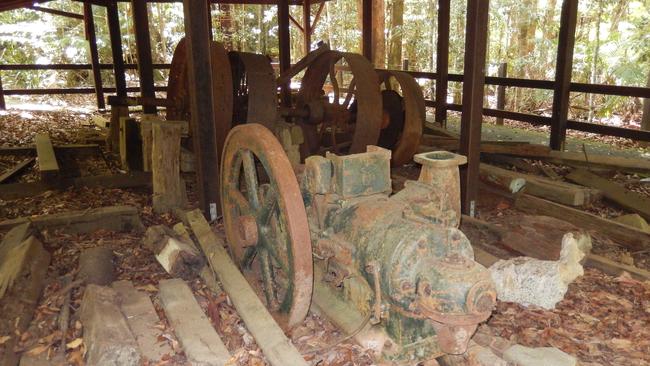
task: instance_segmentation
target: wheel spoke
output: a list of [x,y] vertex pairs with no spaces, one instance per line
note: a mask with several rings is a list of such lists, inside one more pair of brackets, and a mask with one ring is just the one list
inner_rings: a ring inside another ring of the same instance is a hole
[[290,271],[288,267],[288,263],[285,263],[285,260],[280,256],[279,250],[287,250],[287,244],[284,239],[280,239],[276,236],[266,227],[261,234],[260,237],[261,244],[271,257],[285,274],[290,279]]
[[344,99],[343,105],[346,109],[349,108],[350,104],[355,93],[356,87],[356,82],[354,78],[353,78],[350,83],[348,89],[345,100]]
[[251,205],[253,209],[258,210],[260,207],[258,192],[259,192],[257,173],[253,156],[251,152],[246,150],[247,151],[242,152],[242,159],[244,174],[244,178],[246,183],[248,200]]
[[275,189],[272,186],[268,191],[263,198],[263,201],[257,215],[258,222],[262,223],[262,225],[268,225],[271,215],[275,210],[277,206],[277,194]]
[[235,189],[230,189],[229,192],[228,199],[236,206],[239,211],[239,215],[249,214],[251,210],[251,206],[249,202],[239,190]]
[[267,250],[260,250],[258,256],[260,264],[263,281],[265,295],[268,307],[272,309],[276,309],[278,305],[277,292],[275,288],[275,284],[273,270],[271,263],[271,259]]
[[331,62],[330,65],[330,70],[329,74],[330,76],[330,80],[332,84],[334,93],[334,101],[337,105],[340,104],[339,97],[340,99],[340,90],[337,78],[336,79],[336,75],[335,66],[336,62]]

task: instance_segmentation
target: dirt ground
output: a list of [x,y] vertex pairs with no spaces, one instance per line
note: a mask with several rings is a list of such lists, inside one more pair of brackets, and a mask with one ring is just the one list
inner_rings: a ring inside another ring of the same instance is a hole
[[[637,281],[625,275],[616,278],[588,268],[584,275],[573,283],[563,301],[552,311],[501,302],[487,324],[495,334],[527,346],[553,346],[577,357],[585,365],[650,365],[650,283]],[[74,311],[79,308],[83,286],[72,292],[72,325],[65,336],[58,330],[57,319],[63,300],[59,292],[64,276],[73,272],[82,249],[102,245],[111,247],[116,255],[117,278],[131,280],[136,288],[149,292],[161,319],[162,342],[168,342],[176,352],[161,364],[185,364],[186,360],[157,300],[158,282],[169,277],[156,261],[152,253],[143,246],[141,234],[100,231],[91,234],[71,235],[60,231],[42,232],[44,246],[53,256],[48,272],[48,282],[30,329],[22,335],[19,350],[35,355],[58,355],[65,346],[66,364],[82,364],[83,342],[76,341],[82,337],[82,327]],[[145,189],[78,188],[59,192],[49,191],[33,197],[7,201],[0,200],[0,218],[5,219],[122,204],[137,206],[145,226],[160,224],[172,225],[177,221],[170,215],[158,215],[153,212],[150,192]],[[55,143],[84,143],[86,134],[79,134],[80,130],[99,131],[93,126],[91,113],[65,112],[11,111],[0,113],[0,145],[15,146],[31,143],[36,132],[49,131]],[[310,313],[302,325],[293,331],[291,339],[311,365],[373,365],[377,362],[360,347],[350,341],[339,342],[345,335],[326,320]],[[225,293],[213,293],[201,279],[190,281],[195,296],[233,356],[233,365],[266,365],[264,357]],[[521,213],[513,209],[507,199],[488,191],[482,191],[479,206],[479,217],[490,222],[502,222],[510,217],[514,222]],[[605,239],[596,238],[594,251],[616,260],[625,255],[632,257],[635,264],[649,270],[648,253],[628,253]],[[119,171],[106,151],[103,156],[91,157],[79,164],[85,175]],[[650,196],[650,189],[633,177],[621,175],[615,178],[627,184],[638,192]],[[618,216],[623,210],[604,204],[589,209],[605,217]],[[411,179],[417,179],[419,167],[407,166],[393,173]],[[20,156],[1,156],[0,173],[25,157]],[[37,180],[35,167],[30,167],[16,182]],[[551,166],[557,173],[562,173],[562,166]],[[213,229],[220,232],[220,223],[216,222]],[[0,328],[0,347],[4,330]],[[489,240],[486,236],[475,240]],[[191,199],[190,206],[197,206]]]

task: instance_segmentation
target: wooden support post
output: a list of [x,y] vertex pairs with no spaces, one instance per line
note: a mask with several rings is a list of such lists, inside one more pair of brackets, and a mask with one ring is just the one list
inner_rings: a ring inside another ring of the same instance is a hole
[[157,213],[169,212],[176,208],[182,208],[186,201],[186,195],[184,183],[180,175],[180,152],[181,126],[178,122],[166,121],[154,121],[152,124],[152,134],[153,138],[152,153],[153,207]]
[[475,216],[475,208],[478,195],[478,189],[480,158],[480,148],[485,74],[486,52],[488,28],[488,18],[489,0],[468,0],[467,11],[464,69],[464,75],[460,145],[459,154],[467,156],[468,164],[460,168],[461,178],[461,204],[462,212],[470,216]]
[[557,55],[554,94],[552,110],[550,140],[550,147],[554,150],[564,150],[569,109],[570,105],[570,88],[573,64],[573,53],[574,49],[578,7],[578,0],[564,0],[562,7]]
[[371,63],[373,62],[372,45],[372,0],[362,0],[362,50],[363,54]]
[[192,120],[190,124],[193,138],[193,146],[196,162],[199,202],[202,210],[211,220],[216,218],[220,210],[219,165],[214,118],[214,107],[212,71],[210,52],[210,38],[208,34],[207,19],[207,3],[200,1],[184,0],[184,14],[187,43],[189,84],[190,106]]
[[448,78],[449,50],[450,14],[450,0],[438,0],[438,32],[436,62],[436,78],[435,101],[436,105],[435,110],[435,121],[446,126],[447,112],[447,100]]
[[[641,127],[642,130],[650,131],[650,98],[645,98],[643,101],[643,107]],[[3,102],[2,95],[2,91],[1,80],[0,83],[0,109],[2,108]],[[650,88],[650,70],[648,73],[648,79],[646,85],[646,87]]]
[[[278,32],[279,42],[280,73],[283,73],[291,67],[290,33],[289,30],[290,24],[289,4],[288,0],[278,0],[278,22],[279,28]],[[288,83],[284,85],[281,85],[282,101],[285,106],[291,105],[290,84]]]
[[407,71],[409,70],[409,59],[406,59],[402,60],[402,70]]
[[[135,28],[135,32],[137,55],[139,77],[141,94],[144,97],[149,97],[154,98],[155,94],[153,74],[153,66],[151,52],[151,45],[149,29],[147,0],[132,0],[131,3],[133,17]],[[156,106],[152,105],[144,105],[143,108],[144,113],[151,114],[156,114]],[[206,21],[208,16],[205,13]]]
[[1,73],[0,76],[0,110],[6,110],[6,106],[3,89],[2,82]]
[[45,134],[37,134],[35,138],[35,143],[37,152],[39,169],[42,181],[47,182],[51,182],[59,176],[60,169],[57,160],[49,135]]
[[[504,110],[506,101],[505,99],[506,93],[506,87],[500,84],[497,88],[497,110]],[[507,63],[501,63],[498,70],[498,76],[503,78],[507,77]],[[496,117],[496,125],[503,125],[505,120],[501,117]]]
[[117,96],[126,97],[127,93],[126,90],[125,69],[122,48],[121,33],[120,29],[118,8],[116,2],[109,2],[106,7],[107,9],[107,19],[110,36],[115,82]]
[[311,48],[312,24],[311,21],[311,0],[303,0],[303,25],[304,47],[304,54],[305,56],[310,52]]
[[211,5],[212,7],[212,1],[210,0],[206,0],[207,6],[207,19],[208,29],[209,39],[212,40],[214,39],[213,31],[212,16],[212,10]]
[[101,75],[101,71],[99,65],[99,58],[96,37],[96,33],[92,8],[92,4],[88,3],[83,3],[84,15],[84,21],[86,38],[89,43],[90,56],[97,103],[98,109],[105,109],[105,103],[103,91],[103,87]]

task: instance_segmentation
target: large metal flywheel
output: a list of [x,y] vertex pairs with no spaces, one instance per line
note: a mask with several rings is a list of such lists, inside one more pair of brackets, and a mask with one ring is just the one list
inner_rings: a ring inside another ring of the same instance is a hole
[[384,114],[378,145],[385,148],[392,150],[391,162],[394,167],[410,162],[417,151],[422,134],[426,116],[425,100],[421,88],[413,77],[407,73],[396,71],[380,71],[379,74],[382,81],[382,98]]
[[225,231],[233,258],[282,325],[289,329],[302,322],[309,309],[313,286],[313,268],[310,236],[305,208],[297,180],[290,163],[282,147],[271,131],[259,124],[245,124],[234,127],[226,140],[221,167],[221,192]]
[[[213,83],[214,119],[217,145],[221,152],[226,137],[232,125],[233,87],[232,76],[228,54],[222,44],[212,41],[210,45]],[[167,92],[167,97],[171,102],[167,109],[167,119],[191,121],[190,114],[188,59],[187,41],[185,37],[180,40],[174,52],[170,68]]]
[[243,52],[231,51],[229,55],[232,70],[234,111],[233,120],[234,125],[245,123],[259,123],[272,130],[278,118],[277,113],[278,97],[274,71],[270,60],[266,55]]
[[[305,136],[305,147],[302,155],[307,156],[327,151],[347,153],[358,153],[366,151],[366,146],[376,144],[379,137],[382,118],[382,103],[378,77],[369,61],[361,55],[336,51],[326,51],[316,58],[309,66],[305,72],[297,98],[297,108],[307,110],[310,117],[300,122]],[[347,69],[351,75],[348,79],[339,77],[339,71]],[[326,94],[323,90],[328,78],[332,90]]]

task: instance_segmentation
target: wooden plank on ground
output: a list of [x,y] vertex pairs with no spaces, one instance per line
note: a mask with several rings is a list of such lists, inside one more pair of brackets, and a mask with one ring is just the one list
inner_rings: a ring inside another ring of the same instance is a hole
[[585,206],[590,204],[597,200],[602,194],[597,190],[559,181],[550,180],[543,177],[520,173],[482,163],[480,166],[480,177],[484,182],[498,185],[512,192],[514,188],[515,194],[519,189],[524,188],[525,192],[534,196],[544,198],[559,203],[572,206]]
[[68,233],[89,233],[100,229],[129,232],[130,231],[143,231],[143,226],[140,220],[137,208],[130,206],[113,206],[82,210],[46,215],[27,217],[22,217],[8,220],[0,221],[0,230],[4,230],[12,228],[16,226],[31,222],[33,226],[39,230],[57,228],[65,228]]
[[515,201],[515,207],[521,211],[554,217],[571,223],[579,227],[589,230],[593,230],[608,236],[613,240],[632,251],[644,250],[650,248],[650,234],[622,224],[579,210],[526,194],[518,195]]
[[[64,144],[62,145],[54,145],[53,147],[56,153],[73,154],[79,156],[90,156],[100,154],[99,144]],[[4,146],[0,147],[0,156],[8,155],[31,154],[36,154],[36,146],[32,144],[31,145],[17,146]]]
[[[481,144],[481,153],[497,154],[501,154],[525,157],[538,157],[543,156],[548,157],[550,150],[547,146],[514,141],[483,141]],[[434,143],[430,146],[422,143],[417,151],[424,152],[436,150],[448,150],[455,151],[459,149],[459,141],[448,138],[436,138],[428,140]]]
[[50,181],[56,178],[59,174],[60,169],[56,157],[49,135],[45,134],[37,134],[35,138],[35,142],[38,159],[38,165],[42,181]]
[[0,176],[0,184],[5,183],[3,182],[11,178],[20,172],[35,161],[35,157],[31,157],[20,162],[5,172],[1,175]]
[[[14,235],[11,240],[3,240],[0,252],[0,283],[7,283],[9,278],[13,278],[12,285],[0,300],[0,329],[13,330],[5,335],[10,338],[3,340],[4,352],[0,353],[0,366],[14,366],[18,364],[20,357],[15,351],[20,335],[26,331],[30,324],[45,284],[45,280],[50,262],[50,255],[35,237],[31,236],[24,240],[20,235]],[[15,275],[8,273],[13,271]]]
[[184,281],[180,279],[160,280],[159,287],[160,291],[158,295],[166,315],[191,365],[206,365],[225,366],[230,358],[230,354],[219,336],[212,326],[211,322],[203,312],[190,289]]
[[49,184],[45,182],[14,183],[0,185],[0,199],[9,200],[34,196],[52,190],[64,189],[70,187],[92,187],[115,188],[131,188],[151,186],[151,173],[141,172],[131,172],[126,174],[118,174],[91,176],[81,177],[70,179],[63,179],[53,184]]
[[159,341],[162,332],[157,326],[160,320],[148,294],[137,290],[130,281],[117,281],[112,283],[112,288],[118,293],[120,300],[119,302],[120,308],[125,317],[131,331],[135,337],[142,355],[151,362],[155,363],[163,360],[166,355],[173,356],[175,353],[166,341]]
[[639,214],[647,220],[650,220],[650,199],[634,192],[628,190],[623,186],[601,177],[584,169],[577,169],[566,176],[567,179],[576,183],[601,190],[604,196],[608,199],[616,203],[625,209],[630,210]]
[[244,321],[247,328],[253,336],[271,365],[276,366],[292,365],[299,366],[308,364],[289,340],[258,297],[242,274],[232,261],[224,247],[224,242],[211,229],[200,210],[195,210],[185,213],[185,219],[193,231],[211,267],[216,273],[224,289],[228,294],[238,313]]
[[619,263],[602,256],[590,254],[586,257],[585,265],[591,267],[596,268],[612,276],[618,276],[625,272],[629,273],[634,278],[641,281],[646,281],[650,280],[650,272],[644,270],[636,267]]

